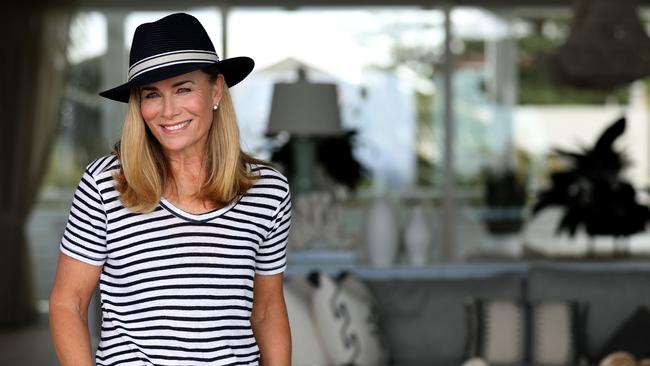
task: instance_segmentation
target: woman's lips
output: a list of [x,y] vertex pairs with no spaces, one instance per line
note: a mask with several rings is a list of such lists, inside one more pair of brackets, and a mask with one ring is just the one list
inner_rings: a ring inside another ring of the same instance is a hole
[[191,120],[187,120],[176,124],[160,125],[160,126],[163,130],[164,131],[168,133],[176,133],[181,131],[187,128],[191,122]]

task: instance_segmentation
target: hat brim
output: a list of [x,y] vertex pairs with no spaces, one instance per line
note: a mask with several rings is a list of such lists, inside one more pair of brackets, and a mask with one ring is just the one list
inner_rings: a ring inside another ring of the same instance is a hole
[[132,88],[155,82],[187,73],[214,65],[224,77],[227,86],[231,87],[237,84],[249,75],[252,71],[254,67],[254,61],[248,57],[234,57],[211,63],[192,63],[176,64],[165,67],[158,68],[135,78],[126,83],[99,93],[100,96],[113,100],[121,102],[128,103]]

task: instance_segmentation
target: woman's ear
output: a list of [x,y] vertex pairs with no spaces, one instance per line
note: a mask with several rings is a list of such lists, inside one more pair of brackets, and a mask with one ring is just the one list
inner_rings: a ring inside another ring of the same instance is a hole
[[222,74],[219,74],[215,82],[213,89],[213,93],[212,97],[213,101],[213,105],[217,105],[220,103],[223,93],[223,89],[225,86],[225,80]]

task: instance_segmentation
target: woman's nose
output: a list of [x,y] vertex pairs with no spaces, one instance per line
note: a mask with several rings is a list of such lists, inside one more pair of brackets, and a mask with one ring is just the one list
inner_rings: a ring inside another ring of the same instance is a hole
[[170,119],[177,115],[178,113],[178,107],[176,103],[175,102],[173,97],[165,97],[164,99],[163,97],[162,116],[163,118]]

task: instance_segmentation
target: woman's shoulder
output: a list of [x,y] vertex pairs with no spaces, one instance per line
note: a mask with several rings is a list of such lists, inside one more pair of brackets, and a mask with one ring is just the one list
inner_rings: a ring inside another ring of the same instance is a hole
[[276,189],[283,192],[288,192],[289,188],[288,179],[277,169],[270,164],[254,163],[249,163],[249,171],[257,178],[252,188],[263,188]]
[[120,166],[119,160],[115,154],[109,154],[97,158],[91,162],[86,166],[85,173],[91,176],[96,179],[101,178],[105,176],[112,176],[113,171],[119,170]]
[[288,180],[278,169],[274,167],[269,163],[250,163],[248,166],[249,170],[253,175],[258,177],[260,181],[266,179],[278,180],[283,181],[288,184]]

